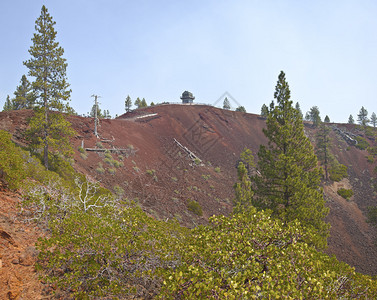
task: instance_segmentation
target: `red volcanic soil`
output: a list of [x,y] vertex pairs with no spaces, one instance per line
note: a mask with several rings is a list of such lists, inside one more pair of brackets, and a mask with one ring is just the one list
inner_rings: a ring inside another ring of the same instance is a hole
[[[190,227],[206,223],[209,217],[215,214],[230,214],[232,210],[233,185],[237,180],[236,166],[241,152],[246,147],[250,148],[256,157],[260,145],[267,142],[262,130],[265,126],[265,120],[257,115],[220,109],[202,105],[159,105],[130,112],[112,120],[101,120],[98,128],[99,138],[93,135],[94,119],[75,116],[67,117],[78,134],[72,141],[75,152],[75,160],[74,167],[79,171],[101,182],[102,185],[130,199],[135,199],[146,212],[153,216],[163,219],[176,218],[181,224]],[[337,160],[348,167],[349,178],[339,183],[324,186],[325,197],[330,211],[328,219],[332,226],[328,252],[355,267],[357,271],[368,274],[377,274],[377,248],[374,244],[377,230],[365,222],[367,206],[376,205],[376,197],[372,185],[374,164],[368,163],[366,157],[368,153],[349,145],[337,131],[331,131],[332,151]],[[13,133],[14,141],[20,144],[26,143],[22,134],[26,127],[26,118],[31,115],[31,111],[0,113],[0,127]],[[355,194],[349,202],[345,200],[335,193],[340,186],[352,188]],[[203,210],[203,215],[199,216],[190,210],[188,204],[192,200],[198,201]],[[307,123],[304,131],[313,142],[316,131]],[[334,126],[363,135],[354,126],[335,124]],[[77,150],[82,146],[87,149],[84,154]],[[103,149],[108,149],[111,153],[105,153]],[[374,140],[367,140],[374,146]],[[195,160],[193,155],[201,160]]]

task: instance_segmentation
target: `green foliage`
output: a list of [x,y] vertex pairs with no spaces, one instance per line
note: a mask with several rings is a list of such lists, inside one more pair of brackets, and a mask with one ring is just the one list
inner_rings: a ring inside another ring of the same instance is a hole
[[369,147],[369,143],[366,140],[366,139],[360,136],[356,136],[355,138],[357,142],[357,144],[355,145],[358,149],[363,150],[367,149]]
[[102,163],[99,163],[97,169],[96,167],[96,172],[100,173],[98,174],[103,174],[105,172],[105,168],[104,170]]
[[354,124],[355,122],[353,117],[352,114],[351,114],[348,119],[348,124]]
[[3,107],[3,111],[8,111],[13,110],[13,104],[11,100],[9,95],[7,95],[7,97]]
[[146,174],[153,176],[154,175],[156,171],[154,169],[150,170],[148,170],[150,169],[146,170]]
[[338,164],[332,167],[331,168],[329,172],[330,176],[330,180],[339,182],[340,181],[344,178],[346,178],[348,177],[347,168],[346,166],[341,164]]
[[235,193],[235,198],[233,202],[234,204],[234,212],[238,213],[243,211],[244,209],[249,207],[252,206],[254,193],[252,190],[251,186],[251,182],[249,178],[247,170],[243,162],[240,162],[238,166],[238,176],[239,182],[235,183],[234,187]]
[[341,188],[337,190],[337,194],[344,198],[348,200],[349,199],[353,196],[353,192],[352,189],[349,189]]
[[227,97],[226,96],[223,102],[223,109],[225,109],[229,110],[231,107],[230,108],[230,103]]
[[187,205],[188,209],[192,212],[198,216],[202,216],[203,212],[202,213],[202,208],[198,202],[194,200],[190,200],[189,198]]
[[330,123],[330,119],[327,114],[324,119],[325,124],[326,123]]
[[317,148],[316,154],[318,159],[324,167],[325,171],[325,178],[327,182],[329,178],[328,173],[329,166],[331,163],[332,158],[330,149],[331,143],[330,144],[331,141],[329,135],[330,129],[329,127],[322,123],[320,126],[319,130],[318,130],[316,138],[317,138],[316,144]]
[[230,218],[222,216],[212,217],[209,226],[200,226],[194,229],[186,242],[187,246],[182,249],[182,263],[177,268],[168,270],[165,274],[160,299],[278,299],[282,298],[293,299],[353,299],[360,296],[364,298],[375,298],[377,291],[374,281],[369,277],[355,273],[354,269],[318,251],[302,241],[309,240],[316,234],[303,228],[297,221],[290,222],[285,226],[281,226],[281,221],[271,219],[268,214],[252,207],[247,210]]
[[364,126],[368,125],[369,121],[370,122],[367,116],[368,116],[368,112],[362,105],[362,107],[359,112],[360,113],[356,116],[358,116],[358,120],[359,124],[363,125]]
[[200,165],[201,164],[201,160],[197,158],[195,158],[194,161],[195,165]]
[[369,163],[373,164],[374,162],[374,157],[371,155],[367,155],[369,156],[366,156],[368,163]]
[[211,178],[212,177],[208,174],[209,175],[202,174],[202,178],[205,180],[207,180]]
[[251,178],[255,186],[253,201],[253,205],[260,209],[271,209],[275,216],[286,222],[297,219],[305,225],[317,232],[318,239],[315,244],[319,247],[326,247],[329,226],[324,220],[329,210],[325,206],[325,202],[323,198],[323,193],[320,187],[321,171],[317,164],[317,160],[311,143],[305,135],[301,116],[291,103],[289,86],[285,79],[285,74],[281,71],[274,95],[277,102],[276,106],[272,101],[266,123],[267,127],[263,131],[268,140],[268,146],[261,145],[258,154],[258,169],[260,173]]
[[263,104],[261,108],[261,117],[267,117],[267,116],[269,112],[268,108],[266,104]]
[[242,112],[246,113],[246,110],[244,106],[240,106],[236,108],[236,111]]
[[215,167],[214,170],[216,173],[220,173],[221,172],[221,168],[219,167]]
[[254,157],[251,150],[247,148],[244,148],[244,149],[240,156],[241,160],[245,163],[247,168],[255,168]]
[[132,101],[130,96],[129,95],[126,97],[125,104],[125,108],[126,112],[129,112],[131,109],[132,105]]
[[14,110],[27,109],[33,108],[35,104],[35,96],[32,90],[32,87],[30,83],[25,75],[23,75],[21,79],[20,85],[17,87],[15,93],[14,91],[15,97],[12,101],[12,105]]
[[11,140],[11,134],[5,131],[0,130],[0,178],[4,180],[8,185],[12,189],[17,189],[22,181],[27,175],[25,171],[22,152],[19,147],[15,146],[15,145]]
[[111,175],[115,175],[116,171],[116,168],[109,168],[108,171]]
[[371,115],[370,121],[374,128],[376,127],[377,123],[377,117],[374,111]]
[[79,152],[83,154],[87,152],[86,151],[83,147],[80,146],[78,149]]
[[313,106],[310,110],[306,115],[306,120],[311,121],[312,121],[314,126],[316,127],[320,125],[321,121],[321,119],[319,109],[317,106]]

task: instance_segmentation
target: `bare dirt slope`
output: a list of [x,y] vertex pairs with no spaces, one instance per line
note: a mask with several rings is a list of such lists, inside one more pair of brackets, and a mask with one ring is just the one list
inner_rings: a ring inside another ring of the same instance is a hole
[[[137,110],[113,120],[100,120],[98,139],[93,133],[94,120],[90,118],[76,117],[68,117],[78,134],[72,141],[75,152],[75,169],[98,180],[106,187],[138,202],[149,214],[163,219],[175,218],[183,224],[190,227],[207,222],[208,218],[214,214],[228,214],[232,212],[233,185],[237,180],[236,168],[240,153],[246,147],[250,148],[256,156],[260,145],[267,142],[262,130],[265,126],[265,121],[257,115],[230,111],[202,105],[161,105]],[[365,222],[365,214],[368,206],[377,204],[375,194],[371,182],[375,165],[367,162],[366,157],[367,153],[347,144],[343,137],[335,130],[331,134],[333,142],[332,151],[339,162],[348,166],[350,178],[340,183],[324,186],[325,196],[331,211],[328,220],[332,226],[328,252],[355,267],[357,271],[369,274],[377,274],[377,249],[374,243],[377,231]],[[30,110],[20,112],[0,113],[0,129],[11,131],[14,135],[14,140],[21,144],[26,143],[21,133],[26,129],[26,118],[31,114]],[[338,185],[352,188],[355,194],[349,202],[337,195]],[[199,216],[190,210],[189,202],[193,200],[197,201],[203,209],[203,215]],[[307,135],[314,141],[315,130],[308,125],[304,128]],[[351,126],[338,124],[335,126],[349,130],[356,130]],[[83,153],[77,151],[81,145],[88,150]],[[110,149],[112,153],[105,153],[103,149]],[[372,145],[376,142],[368,140]]]

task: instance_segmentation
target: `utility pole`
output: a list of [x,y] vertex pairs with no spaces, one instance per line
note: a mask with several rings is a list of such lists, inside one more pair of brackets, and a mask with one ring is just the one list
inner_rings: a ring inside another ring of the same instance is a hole
[[97,125],[98,127],[98,118],[97,114],[98,108],[98,103],[97,98],[101,98],[101,96],[96,95],[92,94],[94,95],[90,96],[95,98],[95,122],[94,133],[97,138],[98,138]]

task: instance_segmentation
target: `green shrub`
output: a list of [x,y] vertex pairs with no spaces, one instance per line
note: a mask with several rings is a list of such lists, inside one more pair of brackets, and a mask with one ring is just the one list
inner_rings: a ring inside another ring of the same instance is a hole
[[86,153],[80,153],[80,157],[85,160],[89,157],[88,156]]
[[96,169],[97,172],[101,174],[103,174],[105,172],[105,168],[104,170],[102,163],[99,163],[97,168]]
[[116,167],[117,168],[125,166],[124,165],[124,163],[120,161],[112,160],[112,162],[115,168]]
[[366,140],[365,138],[358,136],[356,136],[357,144],[355,145],[358,149],[363,150],[367,149],[369,145],[369,144]]
[[156,171],[154,169],[150,170],[148,170],[150,169],[146,170],[146,174],[151,175],[151,176],[155,174]]
[[189,200],[187,206],[190,211],[199,216],[202,216],[203,212],[202,214],[202,208],[198,202],[194,200]]
[[217,173],[220,173],[221,171],[220,167],[217,167],[213,170]]
[[369,163],[373,164],[374,160],[373,156],[372,155],[368,155],[367,157],[366,155],[366,158],[368,162]]
[[194,162],[196,165],[200,165],[201,161],[199,158],[195,158],[194,161]]
[[211,179],[209,178],[212,176],[209,175],[202,174],[202,178],[205,180]]
[[330,180],[339,182],[340,181],[344,178],[348,177],[347,168],[345,165],[340,164],[338,165],[333,167],[329,170]]
[[101,149],[103,149],[103,144],[102,143],[98,141],[97,143],[96,141],[96,146]]
[[114,168],[109,168],[108,170],[111,175],[115,175],[116,171],[116,169]]
[[16,146],[11,140],[11,134],[5,131],[0,130],[0,177],[6,181],[10,188],[14,189],[18,188],[21,182],[26,176],[21,149]]
[[347,199],[347,200],[353,196],[353,192],[352,189],[349,189],[341,188],[337,190],[338,195],[339,195],[345,199]]
[[84,154],[85,152],[86,154],[86,150],[82,147],[80,146],[78,149],[79,152]]

